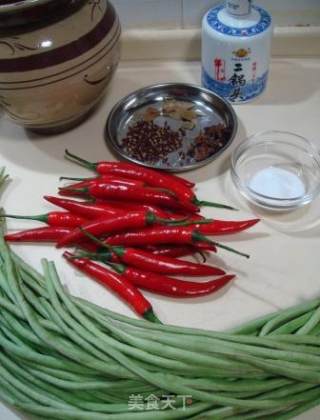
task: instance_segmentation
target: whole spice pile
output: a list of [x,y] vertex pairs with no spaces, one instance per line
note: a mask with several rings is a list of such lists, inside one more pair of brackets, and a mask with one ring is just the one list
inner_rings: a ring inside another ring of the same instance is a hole
[[169,154],[179,149],[182,144],[182,135],[181,131],[173,131],[165,121],[163,127],[151,121],[147,121],[141,120],[130,126],[126,136],[122,141],[122,147],[128,154],[130,156],[141,161],[154,163],[166,159]]
[[188,151],[186,154],[197,161],[201,161],[216,153],[223,148],[226,144],[229,138],[230,134],[229,130],[222,124],[218,124],[210,127],[205,127],[195,139]]
[[[10,249],[5,241],[2,222],[0,230],[0,396],[2,401],[29,416],[40,418],[113,420],[236,419],[263,418],[290,419],[320,404],[320,355],[320,299],[315,299],[250,322],[229,332],[218,332],[164,325],[129,318],[70,295],[61,284],[55,264],[42,259],[43,275],[36,271]],[[86,264],[86,260],[74,259],[75,264]],[[56,224],[58,219],[48,217],[47,221]],[[0,175],[0,185],[5,179],[3,171]]]
[[[222,249],[246,257],[247,255],[209,237],[236,233],[248,229],[256,224],[259,220],[229,221],[206,219],[198,213],[202,205],[233,209],[227,205],[198,200],[193,191],[193,184],[182,178],[148,169],[134,164],[121,162],[105,162],[91,163],[66,151],[66,157],[72,161],[97,171],[97,177],[84,179],[72,178],[75,182],[58,190],[61,197],[44,196],[46,200],[64,210],[36,216],[23,216],[7,214],[3,217],[37,220],[46,223],[47,227],[39,227],[19,232],[6,234],[5,239],[9,242],[52,242],[59,248],[68,248],[63,255],[69,263],[115,293],[132,307],[135,312],[149,321],[160,322],[151,305],[140,289],[176,298],[194,298],[214,293],[231,283],[235,276],[227,273],[220,267],[205,264],[205,253]],[[187,261],[179,258],[184,256],[199,254],[203,256],[204,263]],[[174,276],[208,277],[206,281],[184,280]],[[75,196],[84,200],[74,200],[67,196]]]

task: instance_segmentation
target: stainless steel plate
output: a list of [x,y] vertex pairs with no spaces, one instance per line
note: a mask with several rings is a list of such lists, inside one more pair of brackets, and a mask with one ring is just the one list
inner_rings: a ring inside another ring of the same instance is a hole
[[175,83],[168,83],[149,86],[136,91],[119,101],[110,112],[105,129],[105,138],[107,143],[117,154],[128,160],[148,167],[175,172],[180,172],[200,167],[212,161],[229,147],[235,136],[237,129],[237,117],[231,105],[222,98],[207,90],[194,85]]

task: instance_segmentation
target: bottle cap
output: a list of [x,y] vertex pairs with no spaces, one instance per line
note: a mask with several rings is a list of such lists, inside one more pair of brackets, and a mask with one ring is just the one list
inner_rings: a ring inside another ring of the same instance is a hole
[[250,14],[251,10],[252,0],[226,0],[226,9],[228,13],[234,16],[245,16]]

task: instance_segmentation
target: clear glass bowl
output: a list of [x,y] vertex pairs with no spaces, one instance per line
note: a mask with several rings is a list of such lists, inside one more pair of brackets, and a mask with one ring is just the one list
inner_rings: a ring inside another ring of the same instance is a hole
[[243,196],[256,205],[273,210],[291,210],[302,206],[311,202],[320,193],[320,155],[316,147],[307,139],[289,132],[279,131],[266,131],[252,136],[240,144],[233,152],[231,172],[233,181]]

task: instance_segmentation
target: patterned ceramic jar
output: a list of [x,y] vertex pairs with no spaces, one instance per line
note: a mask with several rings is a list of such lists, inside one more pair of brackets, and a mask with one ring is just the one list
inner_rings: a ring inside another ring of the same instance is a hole
[[14,2],[7,0],[0,4],[0,103],[11,118],[17,123],[31,129],[50,131],[66,129],[81,121],[101,98],[119,62],[119,53],[120,23],[113,6],[106,0],[22,0]]

